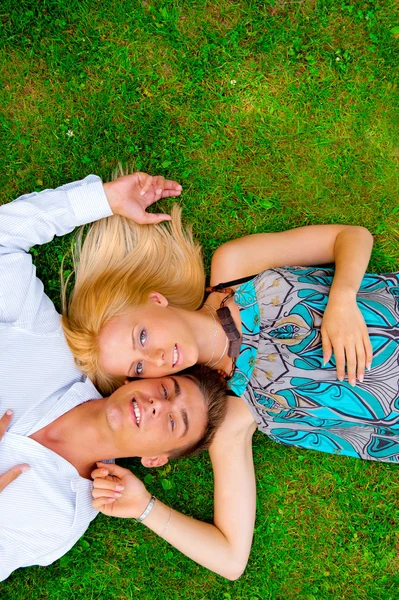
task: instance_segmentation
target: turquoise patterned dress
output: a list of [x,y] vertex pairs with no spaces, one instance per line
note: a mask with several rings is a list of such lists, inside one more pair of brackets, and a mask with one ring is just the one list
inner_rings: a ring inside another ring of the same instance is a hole
[[332,269],[293,267],[267,270],[248,282],[238,287],[234,298],[240,309],[243,333],[242,344],[235,371],[229,382],[231,389],[247,403],[260,430],[279,443],[366,459],[393,462],[399,462],[399,274],[365,275],[356,299],[365,319],[373,348],[373,359],[371,371],[365,374],[364,382],[352,387],[347,380],[341,382],[336,379],[336,367],[334,357],[324,368],[320,328],[333,276]]

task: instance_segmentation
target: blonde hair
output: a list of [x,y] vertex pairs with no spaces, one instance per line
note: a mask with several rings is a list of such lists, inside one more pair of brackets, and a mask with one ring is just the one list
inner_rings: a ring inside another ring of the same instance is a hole
[[126,379],[109,376],[99,365],[99,335],[104,325],[111,319],[130,312],[147,303],[151,292],[155,291],[164,295],[171,306],[192,310],[199,308],[203,301],[205,278],[201,247],[193,238],[191,228],[183,228],[181,220],[181,209],[175,204],[171,211],[172,220],[158,225],[138,225],[127,219],[116,215],[98,221],[91,225],[83,243],[84,231],[80,229],[74,249],[75,285],[67,302],[68,279],[63,286],[62,298],[63,306],[62,323],[67,341],[79,368],[89,376],[102,393],[109,394]]

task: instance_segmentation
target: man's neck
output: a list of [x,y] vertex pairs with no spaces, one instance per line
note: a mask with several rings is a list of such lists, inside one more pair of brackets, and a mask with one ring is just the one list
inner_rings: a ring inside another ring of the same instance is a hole
[[29,437],[64,458],[74,466],[82,477],[89,478],[96,461],[114,458],[115,448],[105,416],[104,405],[106,399],[99,399],[80,404]]

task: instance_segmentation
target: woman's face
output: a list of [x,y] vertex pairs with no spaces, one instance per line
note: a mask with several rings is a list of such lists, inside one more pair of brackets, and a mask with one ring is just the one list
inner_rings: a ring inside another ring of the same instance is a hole
[[111,320],[103,328],[99,337],[100,359],[100,366],[111,376],[142,377],[148,378],[160,377],[178,372],[195,364],[198,359],[198,349],[195,338],[189,326],[177,310],[169,307],[166,299],[160,294],[152,293],[148,305]]

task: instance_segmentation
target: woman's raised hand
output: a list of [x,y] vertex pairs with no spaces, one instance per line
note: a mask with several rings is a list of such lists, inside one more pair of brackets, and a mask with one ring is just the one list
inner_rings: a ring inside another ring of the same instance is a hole
[[343,382],[345,375],[345,363],[348,376],[348,380],[351,385],[356,385],[356,378],[362,383],[364,376],[365,368],[370,369],[372,358],[372,349],[365,321],[356,303],[356,296],[352,297],[330,298],[325,311],[321,328],[324,365],[330,360],[333,352],[335,356],[337,373],[337,378]]
[[[25,464],[21,464],[13,467],[5,473],[0,475],[0,493],[13,481],[22,473],[29,470],[29,466]],[[1,440],[7,429],[11,421],[13,414],[11,410],[7,410],[1,418],[0,421],[0,440]]]
[[124,518],[137,518],[143,513],[151,498],[151,494],[146,489],[143,483],[128,470],[117,465],[98,462],[97,467],[91,474],[93,480],[93,487],[92,494],[94,499],[92,503],[93,507],[106,515]]
[[113,213],[126,217],[139,224],[154,224],[159,223],[165,220],[170,220],[170,216],[166,214],[157,214],[145,212],[147,208],[159,199],[178,196],[181,194],[182,189],[181,185],[176,182],[171,180],[167,180],[162,176],[151,176],[145,173],[137,172],[132,174],[120,177],[114,181],[110,182],[104,184],[104,189],[109,203]]

